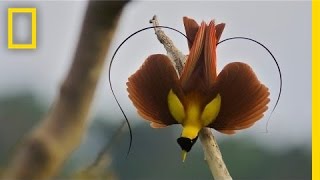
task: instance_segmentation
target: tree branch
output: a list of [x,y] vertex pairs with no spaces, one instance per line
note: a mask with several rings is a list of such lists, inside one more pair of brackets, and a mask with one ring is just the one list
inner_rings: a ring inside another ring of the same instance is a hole
[[199,135],[205,155],[205,158],[207,162],[213,176],[215,180],[232,180],[232,179],[224,162],[218,145],[210,129],[211,128],[204,128],[200,131]]
[[8,167],[3,178],[12,180],[15,179],[47,179],[55,175],[63,163],[71,153],[79,144],[86,129],[86,124],[97,83],[101,74],[109,46],[112,39],[119,16],[126,2],[122,1],[89,1],[84,21],[82,27],[80,38],[71,68],[67,76],[60,89],[60,93],[50,111],[37,127],[26,137],[23,143],[16,153],[12,161]]
[[[159,27],[155,27],[154,29],[158,39],[164,46],[170,59],[173,63],[175,65],[176,69],[179,73],[180,74],[182,70],[187,57],[181,51],[175,47],[172,41]],[[153,24],[153,26],[159,26],[159,23],[156,15],[154,15],[152,19],[149,22]]]
[[[233,180],[232,179],[224,162],[219,148],[217,143],[210,129],[211,128],[204,128],[199,132],[199,136],[204,150],[205,158],[208,164],[210,170],[214,178],[214,179],[219,180]],[[167,36],[165,34],[161,29],[162,28],[155,28],[155,33],[157,36],[161,44],[162,43],[163,44],[167,51],[170,59],[173,59],[175,66],[179,73],[180,74],[183,68],[184,63],[186,59],[186,56],[181,53],[174,45],[171,39]],[[153,26],[157,26],[160,24],[159,23],[156,16],[155,16],[149,21],[153,23]]]

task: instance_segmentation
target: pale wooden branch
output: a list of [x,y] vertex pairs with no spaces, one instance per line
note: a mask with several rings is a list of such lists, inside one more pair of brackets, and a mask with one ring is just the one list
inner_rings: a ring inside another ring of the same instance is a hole
[[[210,170],[215,180],[232,180],[232,178],[229,173],[227,168],[223,160],[222,155],[219,148],[217,143],[212,133],[209,128],[204,128],[199,132],[199,136],[202,144],[203,150],[204,148],[205,159],[207,162]],[[155,28],[155,32],[159,41],[163,44],[167,51],[170,59],[173,59],[175,66],[179,73],[180,74],[183,68],[184,62],[186,60],[186,56],[181,53],[175,46],[170,38],[167,36],[165,34],[161,29],[162,28]],[[159,23],[155,15],[154,17],[149,21],[153,23],[153,26],[157,26],[160,24]]]
[[[155,27],[154,29],[158,39],[163,45],[166,50],[169,57],[175,65],[176,68],[179,73],[182,71],[184,64],[186,60],[187,56],[184,55],[179,49],[175,47],[172,41],[159,27]],[[159,26],[159,23],[157,18],[155,14],[152,19],[150,21],[153,25],[154,26]]]
[[206,160],[213,176],[215,180],[232,180],[232,179],[224,162],[218,145],[210,129],[211,128],[204,128],[200,131],[199,135],[204,151]]
[[53,105],[50,111],[30,134],[26,136],[24,141],[15,154],[4,175],[3,179],[29,179],[48,179],[55,175],[63,163],[80,143],[86,129],[86,125],[90,109],[96,86],[102,71],[108,49],[113,36],[118,19],[122,10],[126,3],[123,1],[119,2],[115,1],[89,1],[80,37],[71,68],[67,76],[60,89],[60,92]]

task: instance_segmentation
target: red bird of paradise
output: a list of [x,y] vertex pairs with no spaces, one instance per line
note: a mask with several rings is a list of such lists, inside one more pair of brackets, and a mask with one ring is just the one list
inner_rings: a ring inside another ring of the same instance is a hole
[[186,33],[189,43],[189,54],[182,72],[179,75],[167,55],[159,54],[153,54],[148,57],[138,71],[133,74],[128,80],[127,85],[130,98],[137,110],[139,115],[146,120],[151,122],[151,127],[156,128],[165,127],[174,124],[181,124],[183,128],[181,135],[177,140],[183,152],[183,161],[196,141],[200,130],[205,127],[212,128],[224,134],[233,134],[237,130],[245,129],[251,126],[257,121],[263,117],[263,113],[268,109],[267,105],[269,101],[269,93],[268,88],[259,81],[250,66],[241,62],[233,62],[225,66],[221,72],[217,75],[216,62],[216,48],[222,33],[225,26],[223,23],[215,25],[215,21],[210,21],[208,26],[204,21],[199,26],[196,21],[187,17],[183,18]]

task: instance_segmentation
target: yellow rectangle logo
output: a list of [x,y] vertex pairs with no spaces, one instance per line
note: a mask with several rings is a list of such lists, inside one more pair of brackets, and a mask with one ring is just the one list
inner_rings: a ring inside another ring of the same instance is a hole
[[[37,45],[37,21],[36,8],[8,8],[8,49],[36,49]],[[31,13],[31,43],[29,44],[15,44],[13,41],[13,17],[14,13]]]

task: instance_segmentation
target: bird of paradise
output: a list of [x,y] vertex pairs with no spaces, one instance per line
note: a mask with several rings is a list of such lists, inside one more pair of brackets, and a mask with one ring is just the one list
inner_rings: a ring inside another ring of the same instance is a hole
[[216,48],[224,28],[225,24],[223,23],[215,25],[213,20],[207,25],[204,21],[199,25],[192,19],[185,17],[183,19],[190,52],[182,71],[179,75],[167,55],[159,54],[153,54],[148,57],[138,71],[135,72],[128,80],[127,85],[130,98],[137,110],[139,115],[146,120],[151,122],[151,127],[156,128],[164,127],[175,124],[181,124],[183,128],[181,135],[177,140],[182,150],[184,160],[196,141],[200,130],[205,127],[212,128],[224,134],[232,134],[239,130],[251,127],[257,121],[263,117],[263,113],[268,109],[267,105],[269,101],[269,92],[267,87],[261,83],[249,65],[241,62],[233,62],[226,65],[218,75],[216,67]]

